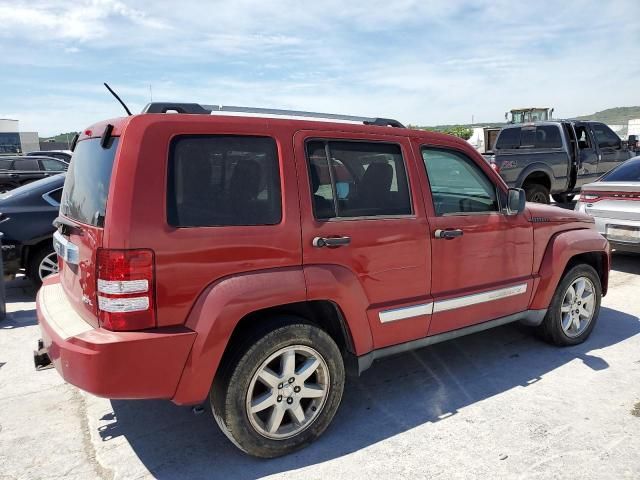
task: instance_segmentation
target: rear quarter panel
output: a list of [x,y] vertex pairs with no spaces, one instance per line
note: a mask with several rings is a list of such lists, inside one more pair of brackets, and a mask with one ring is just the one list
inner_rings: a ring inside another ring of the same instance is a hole
[[[200,294],[215,282],[238,273],[301,266],[300,223],[295,169],[291,147],[292,131],[286,127],[273,127],[266,118],[263,124],[249,123],[242,118],[225,118],[184,115],[149,114],[132,117],[120,141],[121,151],[114,167],[107,211],[104,246],[108,248],[150,248],[155,252],[157,321],[159,327],[183,324]],[[169,147],[172,139],[181,135],[271,135],[277,142],[281,172],[282,220],[279,225],[176,228],[168,224],[166,210],[166,190]]]

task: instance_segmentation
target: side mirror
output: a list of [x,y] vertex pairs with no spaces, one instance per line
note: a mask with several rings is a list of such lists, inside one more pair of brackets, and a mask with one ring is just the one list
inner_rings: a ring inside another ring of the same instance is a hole
[[523,212],[525,208],[526,196],[525,191],[520,188],[509,188],[508,191],[507,202],[507,206],[506,211],[507,215],[516,215]]

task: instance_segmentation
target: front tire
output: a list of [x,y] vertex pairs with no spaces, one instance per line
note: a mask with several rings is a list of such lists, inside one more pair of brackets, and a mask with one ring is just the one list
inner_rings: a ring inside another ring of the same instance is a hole
[[574,199],[575,195],[573,194],[553,194],[552,197],[556,203],[569,203]]
[[602,289],[600,279],[594,268],[586,264],[581,264],[573,267],[566,273],[560,282],[553,297],[548,311],[542,324],[538,328],[544,339],[556,345],[561,346],[577,345],[585,341],[590,335],[596,323],[599,313],[602,295]]
[[216,421],[225,435],[244,452],[257,457],[270,458],[289,454],[310,444],[322,434],[331,422],[339,406],[344,388],[345,374],[342,356],[337,345],[327,333],[297,317],[286,317],[268,321],[269,325],[249,338],[226,358],[220,374],[216,378],[210,394],[210,402]]
[[528,184],[523,187],[525,191],[526,195],[526,200],[530,202],[546,204],[550,204],[549,195],[549,191],[544,185],[536,184]]

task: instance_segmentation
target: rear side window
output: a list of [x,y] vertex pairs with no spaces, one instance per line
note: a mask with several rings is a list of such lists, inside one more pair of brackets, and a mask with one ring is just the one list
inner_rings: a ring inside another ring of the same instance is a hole
[[24,159],[16,160],[14,163],[14,170],[21,171],[39,171],[40,169],[39,165],[37,160],[33,159],[28,159]]
[[620,181],[621,182],[640,182],[640,159],[636,160],[635,159],[626,162],[608,173],[602,177],[601,181],[614,182]]
[[497,149],[515,149],[520,147],[520,142],[521,128],[506,128],[501,131],[498,137],[495,147]]
[[497,149],[503,149],[534,148],[538,149],[549,148],[560,148],[563,146],[561,133],[558,126],[554,125],[540,125],[536,126],[529,126],[513,128],[508,128],[501,131],[496,146]]
[[61,213],[70,218],[86,224],[103,227],[107,200],[113,164],[118,143],[120,137],[111,137],[106,149],[102,147],[99,138],[85,140],[78,142],[65,181],[61,204]]
[[395,144],[373,143],[350,141],[325,141],[320,140],[307,142],[307,155],[314,212],[314,216],[319,219],[342,217],[384,216],[405,215],[411,214],[411,205],[407,177],[400,147]]
[[230,226],[239,225],[272,225],[280,223],[282,215],[279,164],[276,143],[272,138],[265,137],[208,135],[204,136],[183,136],[175,138],[171,146],[168,173],[167,204],[168,224],[178,227]]

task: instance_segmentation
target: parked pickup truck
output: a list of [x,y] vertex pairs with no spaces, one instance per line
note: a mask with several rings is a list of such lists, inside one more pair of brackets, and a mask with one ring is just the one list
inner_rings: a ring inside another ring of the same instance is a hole
[[499,134],[494,148],[495,154],[492,165],[510,187],[524,188],[528,201],[548,204],[550,193],[557,202],[563,203],[571,201],[582,185],[592,182],[622,162],[634,156],[616,133],[603,123],[590,121],[564,121],[558,120],[512,125],[503,128]]
[[[262,458],[288,454],[311,443],[327,428],[340,404],[347,372],[358,374],[380,359],[515,321],[534,326],[547,341],[560,346],[576,345],[588,339],[597,321],[601,298],[607,291],[610,258],[607,240],[596,231],[593,218],[579,212],[527,203],[522,189],[509,189],[492,168],[467,142],[453,136],[407,129],[394,119],[341,117],[330,114],[153,102],[141,114],[95,123],[80,134],[65,182],[54,240],[61,273],[45,278],[37,298],[37,313],[42,335],[34,359],[37,367],[53,364],[66,381],[93,394],[114,399],[168,399],[183,406],[208,402],[223,433],[243,451]],[[330,122],[340,117],[352,123]]]

